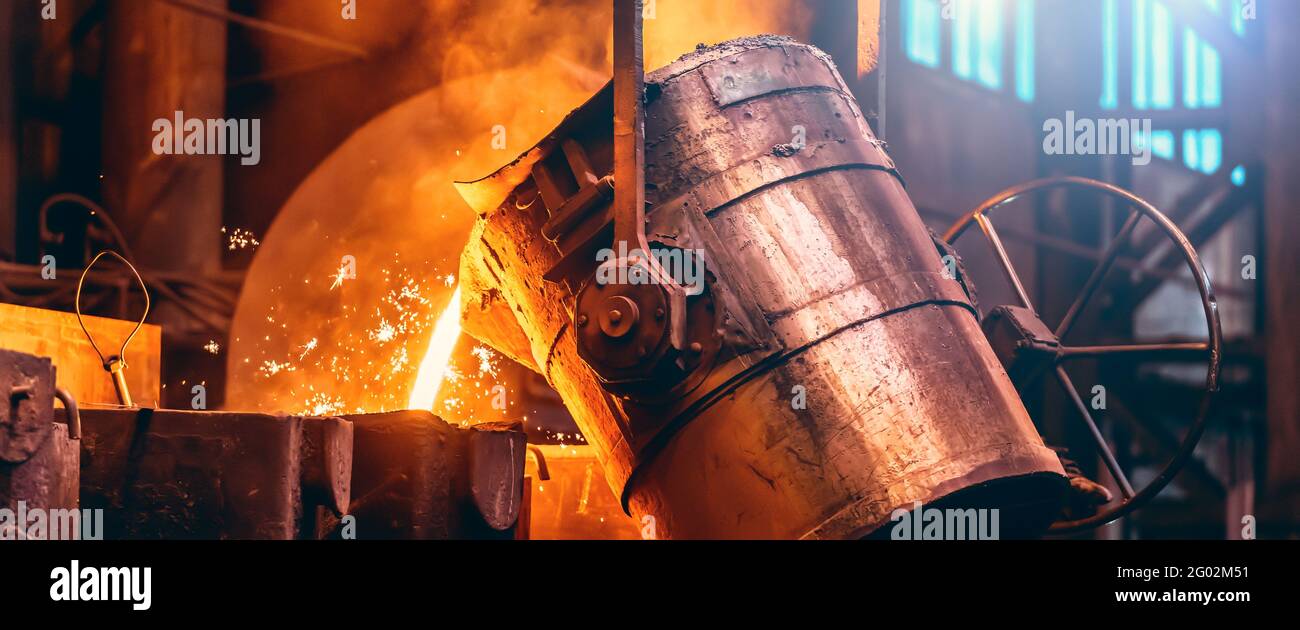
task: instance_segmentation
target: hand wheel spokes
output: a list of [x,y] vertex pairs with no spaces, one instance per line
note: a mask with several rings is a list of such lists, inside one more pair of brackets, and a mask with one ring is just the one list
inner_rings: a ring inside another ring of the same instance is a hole
[[[1015,186],[994,196],[960,219],[942,237],[950,245],[974,223],[979,226],[997,259],[1002,271],[1022,305],[1034,317],[1031,301],[989,217],[989,212],[1031,192],[1060,187],[1080,187],[1092,190],[1123,202],[1131,211],[1124,223],[1098,259],[1098,263],[1054,331],[1055,353],[1049,358],[1050,368],[1059,384],[1065,391],[1092,437],[1104,464],[1119,487],[1122,497],[1091,517],[1054,523],[1052,533],[1070,533],[1084,530],[1110,522],[1143,505],[1162,490],[1190,458],[1208,420],[1212,394],[1217,391],[1222,341],[1217,305],[1209,279],[1192,245],[1172,221],[1148,202],[1118,187],[1091,179],[1070,176],[1037,180]],[[1205,389],[1195,418],[1177,450],[1153,480],[1139,491],[1135,491],[1084,401],[1071,382],[1062,364],[1076,359],[1121,356],[1136,358],[1182,356],[1203,356],[1209,353]],[[1063,343],[1115,262],[1127,248],[1131,237],[1142,218],[1147,218],[1174,244],[1192,273],[1207,322],[1208,339],[1204,342],[1068,346]]]

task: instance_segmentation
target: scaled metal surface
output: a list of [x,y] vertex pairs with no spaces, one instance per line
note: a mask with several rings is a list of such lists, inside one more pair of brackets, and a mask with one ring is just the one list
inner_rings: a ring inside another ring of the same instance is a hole
[[465,330],[537,369],[560,393],[601,460],[607,479],[639,523],[651,515],[660,538],[854,538],[869,534],[916,501],[1003,508],[1028,531],[1051,522],[1064,478],[1057,456],[1043,445],[1011,383],[987,343],[960,283],[944,276],[940,256],[884,153],[830,59],[821,51],[785,38],[740,39],[691,54],[646,77],[646,232],[652,246],[702,250],[708,273],[707,293],[687,302],[687,329],[712,328],[714,344],[681,381],[662,383],[667,398],[605,384],[579,355],[577,294],[595,268],[594,251],[612,244],[612,214],[606,196],[591,193],[612,170],[611,89],[600,92],[533,150],[489,178],[460,186],[481,217],[462,263]]

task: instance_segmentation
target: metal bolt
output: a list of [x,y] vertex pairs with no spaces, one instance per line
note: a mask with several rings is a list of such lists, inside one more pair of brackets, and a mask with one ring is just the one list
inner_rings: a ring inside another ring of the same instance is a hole
[[580,327],[584,327],[588,322],[588,317],[584,314],[580,314],[577,318],[577,325]]
[[693,342],[689,345],[689,349],[691,353],[697,354],[701,353],[703,349],[702,345],[698,342]]
[[622,319],[622,314],[620,310],[616,309],[611,309],[608,316],[609,320],[613,323],[619,323]]
[[655,317],[658,321],[663,318],[665,314],[664,308],[657,308],[655,312]]

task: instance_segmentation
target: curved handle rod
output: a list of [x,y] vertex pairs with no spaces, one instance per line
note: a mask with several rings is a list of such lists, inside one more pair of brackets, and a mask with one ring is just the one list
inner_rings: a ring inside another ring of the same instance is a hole
[[[83,270],[77,285],[74,306],[78,322],[84,334],[99,357],[104,368],[112,377],[115,390],[121,404],[129,407],[133,405],[124,372],[127,365],[125,352],[129,344],[144,324],[150,308],[150,300],[148,288],[136,268],[125,257],[111,250],[105,250],[98,253]],[[86,327],[81,309],[81,294],[87,275],[97,262],[106,255],[115,257],[128,267],[140,285],[145,299],[145,306],[143,314],[132,331],[123,342],[117,355],[105,356]]]

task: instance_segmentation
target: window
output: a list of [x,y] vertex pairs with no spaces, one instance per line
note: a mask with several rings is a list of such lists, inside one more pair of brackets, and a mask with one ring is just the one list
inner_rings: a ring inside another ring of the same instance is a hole
[[[1234,6],[1230,8],[1231,19],[1231,27],[1234,33],[1244,37],[1245,33],[1245,6]],[[1234,1],[1234,5],[1238,4]]]
[[1018,0],[1016,17],[1015,54],[1016,78],[1016,93],[1018,98],[1025,102],[1032,102],[1034,98],[1035,85],[1034,76],[1034,54],[1035,49],[1034,34],[1034,0]]
[[1136,0],[1133,4],[1133,106],[1138,109],[1170,109],[1173,105],[1173,38],[1172,19],[1168,8],[1158,0]]
[[[1139,110],[1169,110],[1179,105],[1186,110],[1212,109],[1223,107],[1222,78],[1223,69],[1219,51],[1203,36],[1180,19],[1188,12],[1205,10],[1221,16],[1226,4],[1235,21],[1242,17],[1239,1],[1203,0],[1203,6],[1178,0],[1124,0],[1102,0],[1101,92],[1099,105],[1104,109],[1119,109],[1118,72],[1118,37],[1121,9],[1126,6],[1130,11],[1132,34],[1132,107]],[[1150,142],[1152,155],[1173,161],[1180,141],[1182,160],[1187,168],[1206,174],[1213,174],[1221,170],[1223,155],[1223,136],[1219,129],[1182,129],[1180,135],[1169,129],[1153,131],[1150,139],[1134,136],[1134,143]],[[1181,53],[1175,58],[1175,16],[1170,7],[1179,9],[1181,36]],[[1181,61],[1181,95],[1176,100],[1173,94],[1175,63]],[[1244,182],[1245,171],[1233,169],[1232,180]]]
[[904,0],[902,13],[904,37],[904,50],[908,58],[919,64],[933,68],[938,67],[940,59],[940,14],[938,0]]
[[1135,148],[1140,150],[1149,146],[1152,155],[1167,160],[1174,160],[1175,150],[1175,143],[1173,131],[1165,129],[1153,130],[1149,139],[1143,135],[1139,129],[1134,129],[1132,133],[1132,141]]
[[1188,108],[1196,108],[1200,106],[1201,92],[1199,85],[1200,74],[1199,70],[1200,42],[1194,30],[1187,28],[1184,33],[1183,61],[1184,65],[1183,85],[1184,89],[1184,106]]
[[953,71],[959,77],[977,82],[991,89],[1001,88],[1002,74],[1001,69],[1002,53],[1001,0],[953,0]]
[[1222,160],[1222,135],[1218,129],[1189,129],[1183,131],[1183,160],[1186,167],[1208,175],[1217,172],[1221,166]]
[[1105,109],[1114,109],[1118,107],[1118,67],[1117,34],[1118,26],[1116,0],[1103,0],[1102,11],[1103,24],[1102,29],[1102,86],[1100,106]]
[[[1000,92],[1009,85],[1017,98],[1025,102],[1032,102],[1035,95],[1034,0],[901,0],[903,50],[906,57],[914,63],[931,68],[939,68],[941,64],[942,21],[951,18],[950,69],[955,76]],[[1014,40],[1011,50],[1007,52],[1004,34],[1004,8],[1015,13],[1011,34]],[[1006,55],[1012,55],[1015,76],[1014,80],[1004,79],[1003,62]]]

